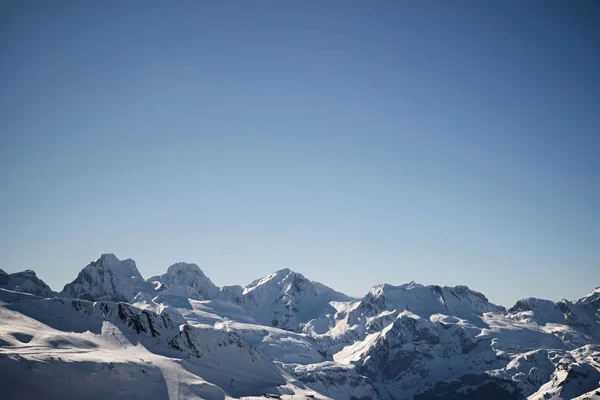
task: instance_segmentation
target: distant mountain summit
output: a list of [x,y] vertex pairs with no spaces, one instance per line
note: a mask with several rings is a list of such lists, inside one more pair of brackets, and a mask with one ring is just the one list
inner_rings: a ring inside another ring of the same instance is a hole
[[524,322],[535,323],[539,325],[554,324],[560,324],[569,326],[585,334],[600,340],[600,288],[596,288],[581,299],[573,302],[564,299],[558,302],[534,298],[528,298],[520,300],[506,312],[510,318]]
[[320,283],[308,280],[303,275],[287,269],[282,269],[270,275],[254,281],[243,289],[244,304],[249,313],[258,321],[263,324],[290,330],[299,330],[305,323],[324,314],[336,311],[329,303],[333,301],[350,301],[351,298]]
[[179,262],[170,266],[165,274],[149,278],[147,282],[155,288],[153,294],[155,303],[162,303],[172,305],[178,307],[191,308],[188,299],[197,300],[210,300],[216,298],[220,293],[219,289],[203,272],[198,265],[184,262]]
[[165,274],[149,278],[148,282],[152,283],[160,291],[167,291],[173,294],[181,295],[191,299],[200,300],[209,300],[218,296],[219,289],[203,272],[198,265],[191,263],[179,262],[170,266]]
[[[367,335],[380,331],[391,324],[396,323],[400,315],[404,312],[408,312],[416,317],[428,320],[437,314],[452,316],[470,320],[474,323],[478,323],[482,315],[487,312],[494,312],[501,313],[505,311],[504,307],[493,304],[481,293],[471,290],[467,286],[445,287],[434,285],[424,286],[413,281],[407,284],[397,285],[384,284],[373,286],[363,298],[347,305],[342,306],[334,312],[311,321],[305,326],[305,332],[319,335],[324,334],[328,336],[339,345],[351,343],[357,340],[363,340]],[[405,317],[400,321],[406,321]]]
[[42,280],[37,277],[35,272],[31,270],[27,270],[10,274],[6,273],[4,270],[0,269],[0,288],[2,288],[19,292],[28,293],[43,297],[54,297],[57,293],[51,290],[49,286]]
[[471,290],[467,286],[445,287],[434,285],[425,286],[414,282],[397,286],[386,284],[374,286],[362,300],[357,312],[375,315],[383,311],[405,310],[426,318],[438,313],[457,316],[465,318],[486,312],[497,312],[504,311],[503,307],[493,304],[481,293]]
[[100,258],[92,262],[82,269],[74,281],[66,285],[61,293],[61,297],[76,298],[94,301],[104,300],[128,302],[132,300],[137,293],[151,290],[150,286],[143,278],[132,259],[120,260],[113,254],[102,254]]

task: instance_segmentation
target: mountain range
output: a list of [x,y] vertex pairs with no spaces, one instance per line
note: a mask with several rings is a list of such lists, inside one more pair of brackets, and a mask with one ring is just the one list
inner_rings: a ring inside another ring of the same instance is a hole
[[600,399],[600,287],[575,301],[562,300],[558,302],[532,298],[522,299],[509,309],[491,303],[485,295],[467,287],[424,286],[414,282],[402,285],[378,284],[360,299],[349,296],[284,268],[245,286],[216,286],[196,264],[181,262],[171,265],[163,275],[143,279],[133,259],[119,260],[114,254],[105,254],[85,267],[60,293],[54,292],[31,270],[9,274],[0,269],[0,370],[2,399],[44,398],[85,399],[123,398],[192,399],[260,398],[407,399]]

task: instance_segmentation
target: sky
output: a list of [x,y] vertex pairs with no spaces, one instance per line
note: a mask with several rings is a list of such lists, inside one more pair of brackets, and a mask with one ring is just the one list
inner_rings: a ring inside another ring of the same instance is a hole
[[0,267],[9,273],[31,268],[56,291],[75,278],[81,269],[104,252],[135,260],[144,278],[163,273],[177,261],[195,262],[217,285],[244,284],[287,267],[348,294],[362,297],[372,285],[410,283],[469,286],[505,307],[524,297],[576,300],[600,284],[600,4],[595,1],[251,1],[101,1],[8,1],[0,6]]

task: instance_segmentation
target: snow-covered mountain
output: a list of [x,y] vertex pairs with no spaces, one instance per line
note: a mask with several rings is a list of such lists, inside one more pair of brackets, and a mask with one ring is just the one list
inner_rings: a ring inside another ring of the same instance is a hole
[[156,291],[160,293],[159,296],[164,298],[175,297],[183,297],[184,299],[205,300],[209,300],[217,297],[220,291],[218,287],[208,278],[196,264],[182,262],[178,262],[170,266],[165,274],[147,279],[154,286]]
[[465,286],[450,287],[430,286],[425,286],[412,282],[407,284],[396,286],[386,284],[374,286],[362,299],[353,303],[333,303],[339,306],[338,312],[310,321],[305,327],[305,331],[315,335],[324,335],[329,337],[337,343],[350,343],[364,338],[367,334],[378,332],[395,321],[401,312],[407,311],[424,318],[428,318],[436,313],[470,319],[473,323],[477,321],[484,312],[503,312],[505,308],[491,304],[484,295],[474,291]]
[[35,272],[31,270],[27,270],[10,274],[6,273],[4,270],[0,269],[0,288],[26,293],[29,293],[44,297],[52,297],[57,294],[42,280],[37,277]]
[[594,398],[600,396],[600,288],[577,300],[555,302],[539,299],[522,299],[509,309],[490,303],[484,295],[465,286],[447,287],[412,283],[401,285],[378,284],[360,299],[352,298],[285,268],[245,286],[217,287],[196,264],[175,263],[164,274],[144,281],[133,260],[120,261],[110,253],[89,264],[58,296],[30,271],[14,274],[0,273],[0,375],[6,380],[2,394],[8,398],[44,397],[65,398],[196,398],[223,399],[266,395],[284,398],[385,399],[541,399]]
[[502,312],[503,308],[490,303],[484,295],[470,289],[466,286],[442,287],[434,285],[425,286],[412,282],[408,284],[396,286],[385,284],[373,287],[362,300],[360,307],[354,312],[374,315],[383,311],[406,310],[423,317],[427,317],[438,313],[460,317],[467,318],[487,312]]
[[333,301],[350,301],[349,297],[317,282],[310,281],[300,274],[287,269],[282,269],[266,277],[256,280],[244,288],[243,293],[244,304],[249,313],[261,324],[295,331],[301,329],[303,325],[313,319],[335,312],[335,308],[329,304]]
[[599,322],[600,310],[600,288],[597,288],[584,297],[574,302],[569,301],[564,299],[556,303],[551,301],[533,298],[529,298],[518,301],[514,306],[510,308],[507,312],[510,317],[520,321],[532,322],[545,326],[553,324],[564,325],[571,327],[578,332],[594,338],[597,340],[600,339],[600,326]]
[[74,281],[66,285],[60,295],[69,298],[77,298],[95,301],[99,300],[128,301],[132,300],[137,293],[150,290],[149,286],[142,277],[133,260],[129,259],[121,261],[113,254],[102,254],[100,258],[87,265],[78,275]]

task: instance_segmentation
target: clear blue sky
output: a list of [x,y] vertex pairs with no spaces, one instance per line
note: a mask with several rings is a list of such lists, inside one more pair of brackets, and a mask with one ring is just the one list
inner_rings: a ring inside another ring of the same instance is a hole
[[348,294],[361,295],[377,283],[465,284],[486,294],[492,301],[508,306],[524,296],[577,299],[600,284],[600,4],[596,1],[301,1],[151,2],[134,0],[125,2],[4,1],[0,7],[0,267],[10,272],[31,268],[57,291],[104,251],[135,260],[145,278],[161,273],[174,261],[196,262],[216,284],[244,284],[281,268],[291,268]]

